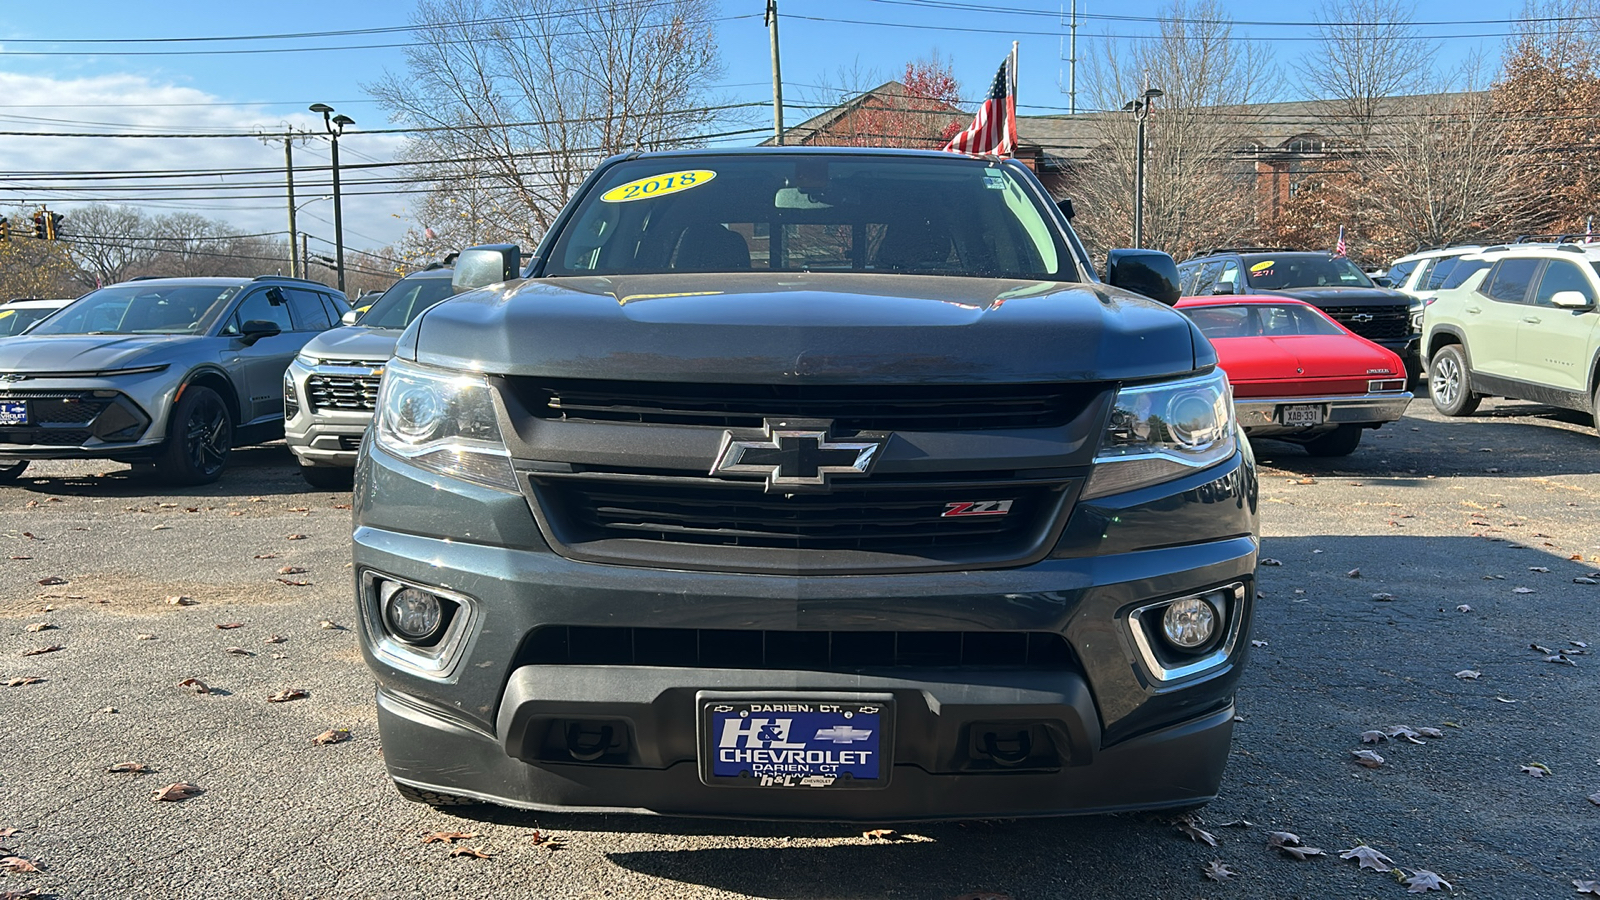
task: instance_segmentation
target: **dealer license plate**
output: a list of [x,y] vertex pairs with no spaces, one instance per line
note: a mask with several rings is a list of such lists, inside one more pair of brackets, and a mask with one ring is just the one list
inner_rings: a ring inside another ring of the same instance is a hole
[[27,400],[0,400],[0,426],[9,425],[27,425],[29,420]]
[[1324,424],[1325,408],[1321,405],[1286,405],[1280,407],[1280,421],[1283,426],[1312,426]]
[[700,703],[701,776],[705,784],[719,786],[807,789],[870,789],[887,787],[892,767],[892,695],[853,695],[847,698],[821,695],[721,695],[702,691],[698,696]]

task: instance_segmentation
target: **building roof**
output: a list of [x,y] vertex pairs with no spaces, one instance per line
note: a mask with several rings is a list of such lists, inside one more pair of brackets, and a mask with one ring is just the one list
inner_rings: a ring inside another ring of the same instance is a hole
[[[907,115],[928,118],[928,131],[936,136],[951,118],[968,116],[966,112],[955,106],[941,101],[910,97],[904,84],[896,80],[890,80],[811,117],[798,125],[786,128],[783,133],[783,145],[802,145],[814,142],[820,137],[824,137],[850,115],[867,107],[874,102],[900,104],[913,98],[936,105],[926,110],[908,110]],[[758,146],[769,146],[773,142],[769,137]]]

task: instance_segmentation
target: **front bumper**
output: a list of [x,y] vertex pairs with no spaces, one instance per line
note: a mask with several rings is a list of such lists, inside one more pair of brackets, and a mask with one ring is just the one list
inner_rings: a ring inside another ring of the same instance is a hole
[[27,401],[30,419],[26,424],[0,425],[0,459],[99,459],[138,460],[155,455],[165,443],[166,423],[176,385],[169,371],[142,375],[81,378],[32,378],[0,386],[0,401]]
[[[1374,427],[1400,419],[1414,396],[1410,392],[1377,394],[1235,399],[1234,405],[1239,424],[1249,435],[1264,436],[1293,433],[1308,434],[1346,424]],[[1281,408],[1287,406],[1323,406],[1323,426],[1286,426],[1282,424]]]
[[[389,772],[396,780],[424,789],[533,809],[610,810],[748,818],[874,821],[1063,814],[1190,806],[1215,796],[1229,754],[1233,692],[1248,650],[1257,548],[1254,468],[1246,447],[1232,461],[1171,483],[1077,504],[1057,552],[1032,566],[964,572],[826,576],[734,574],[601,565],[562,558],[546,546],[523,497],[426,475],[368,445],[357,482],[354,544],[363,652],[378,682],[379,719]],[[701,691],[892,694],[895,698],[894,767],[889,787],[871,792],[711,787],[700,783],[694,696]],[[702,635],[891,632],[1025,633],[1049,636],[1069,649],[1065,663],[1052,666],[843,666],[650,664],[604,657],[539,659],[530,636],[546,627],[688,631]],[[1241,585],[1229,615],[1231,643],[1205,670],[1161,677],[1142,655],[1128,615],[1151,602],[1232,584]],[[450,662],[429,671],[396,658],[373,607],[370,576],[390,577],[468,597],[473,609]],[[998,724],[1048,735],[1051,753],[1004,771],[987,769],[969,753],[976,731]],[[561,735],[571,723],[611,721],[625,738],[615,754],[587,763],[564,751]],[[427,537],[414,533],[417,521],[460,523],[460,532]]]
[[[321,393],[312,391],[309,382],[313,376],[349,381],[373,377],[373,372],[381,372],[383,360],[374,360],[369,365],[307,366],[297,358],[287,369],[285,377],[285,442],[302,466],[355,467],[360,443],[375,414],[371,408],[330,408],[318,405],[315,399]],[[287,398],[295,398],[292,404]]]

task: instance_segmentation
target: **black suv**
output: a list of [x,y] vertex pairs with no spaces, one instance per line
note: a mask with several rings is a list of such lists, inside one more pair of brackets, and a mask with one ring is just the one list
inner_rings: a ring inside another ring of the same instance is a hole
[[1313,304],[1352,332],[1400,355],[1413,379],[1420,371],[1419,338],[1410,325],[1410,297],[1398,291],[1378,286],[1350,259],[1325,252],[1248,247],[1209,250],[1179,265],[1181,292],[1187,296],[1245,294],[1286,296]]
[[486,801],[539,809],[623,809],[728,817],[892,820],[1033,815],[1196,806],[1215,796],[1229,755],[1235,686],[1248,653],[1258,533],[1256,471],[1211,344],[1178,310],[1174,261],[1158,251],[1109,251],[1107,279],[1098,279],[1062,213],[1023,164],[945,153],[826,147],[632,154],[607,160],[576,193],[525,270],[516,247],[467,249],[454,266],[456,286],[476,288],[427,308],[398,338],[356,466],[353,554],[362,650],[375,676],[384,761],[403,795],[437,805]]

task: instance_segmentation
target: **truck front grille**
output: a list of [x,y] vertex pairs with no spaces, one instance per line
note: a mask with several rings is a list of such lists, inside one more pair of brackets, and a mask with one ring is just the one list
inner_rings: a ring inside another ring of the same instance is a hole
[[530,633],[518,658],[517,665],[632,665],[740,669],[800,669],[830,671],[893,667],[949,668],[1017,668],[1063,670],[1074,668],[1073,654],[1062,635],[1049,632],[880,631],[784,631],[606,627],[545,626]]
[[1339,306],[1321,307],[1322,311],[1356,334],[1373,341],[1402,340],[1411,334],[1409,305],[1402,304],[1389,306]]
[[720,427],[761,427],[765,419],[828,418],[837,429],[864,431],[955,431],[1055,427],[1072,420],[1098,394],[1099,386],[1052,384],[942,385],[814,385],[696,384],[526,378],[510,378],[510,386],[534,416],[547,419]]
[[[995,558],[1018,555],[1034,544],[1059,510],[1064,483],[925,482],[897,485],[879,480],[870,487],[842,486],[827,494],[767,494],[759,484],[737,484],[715,479],[676,478],[657,482],[545,478],[532,478],[540,505],[570,542],[623,539],[682,544],[823,551],[854,550],[935,558],[976,553]],[[985,504],[971,509],[995,511],[984,515],[948,516],[961,504]]]
[[307,400],[313,409],[375,410],[380,377],[376,375],[343,375],[317,373],[307,379]]

